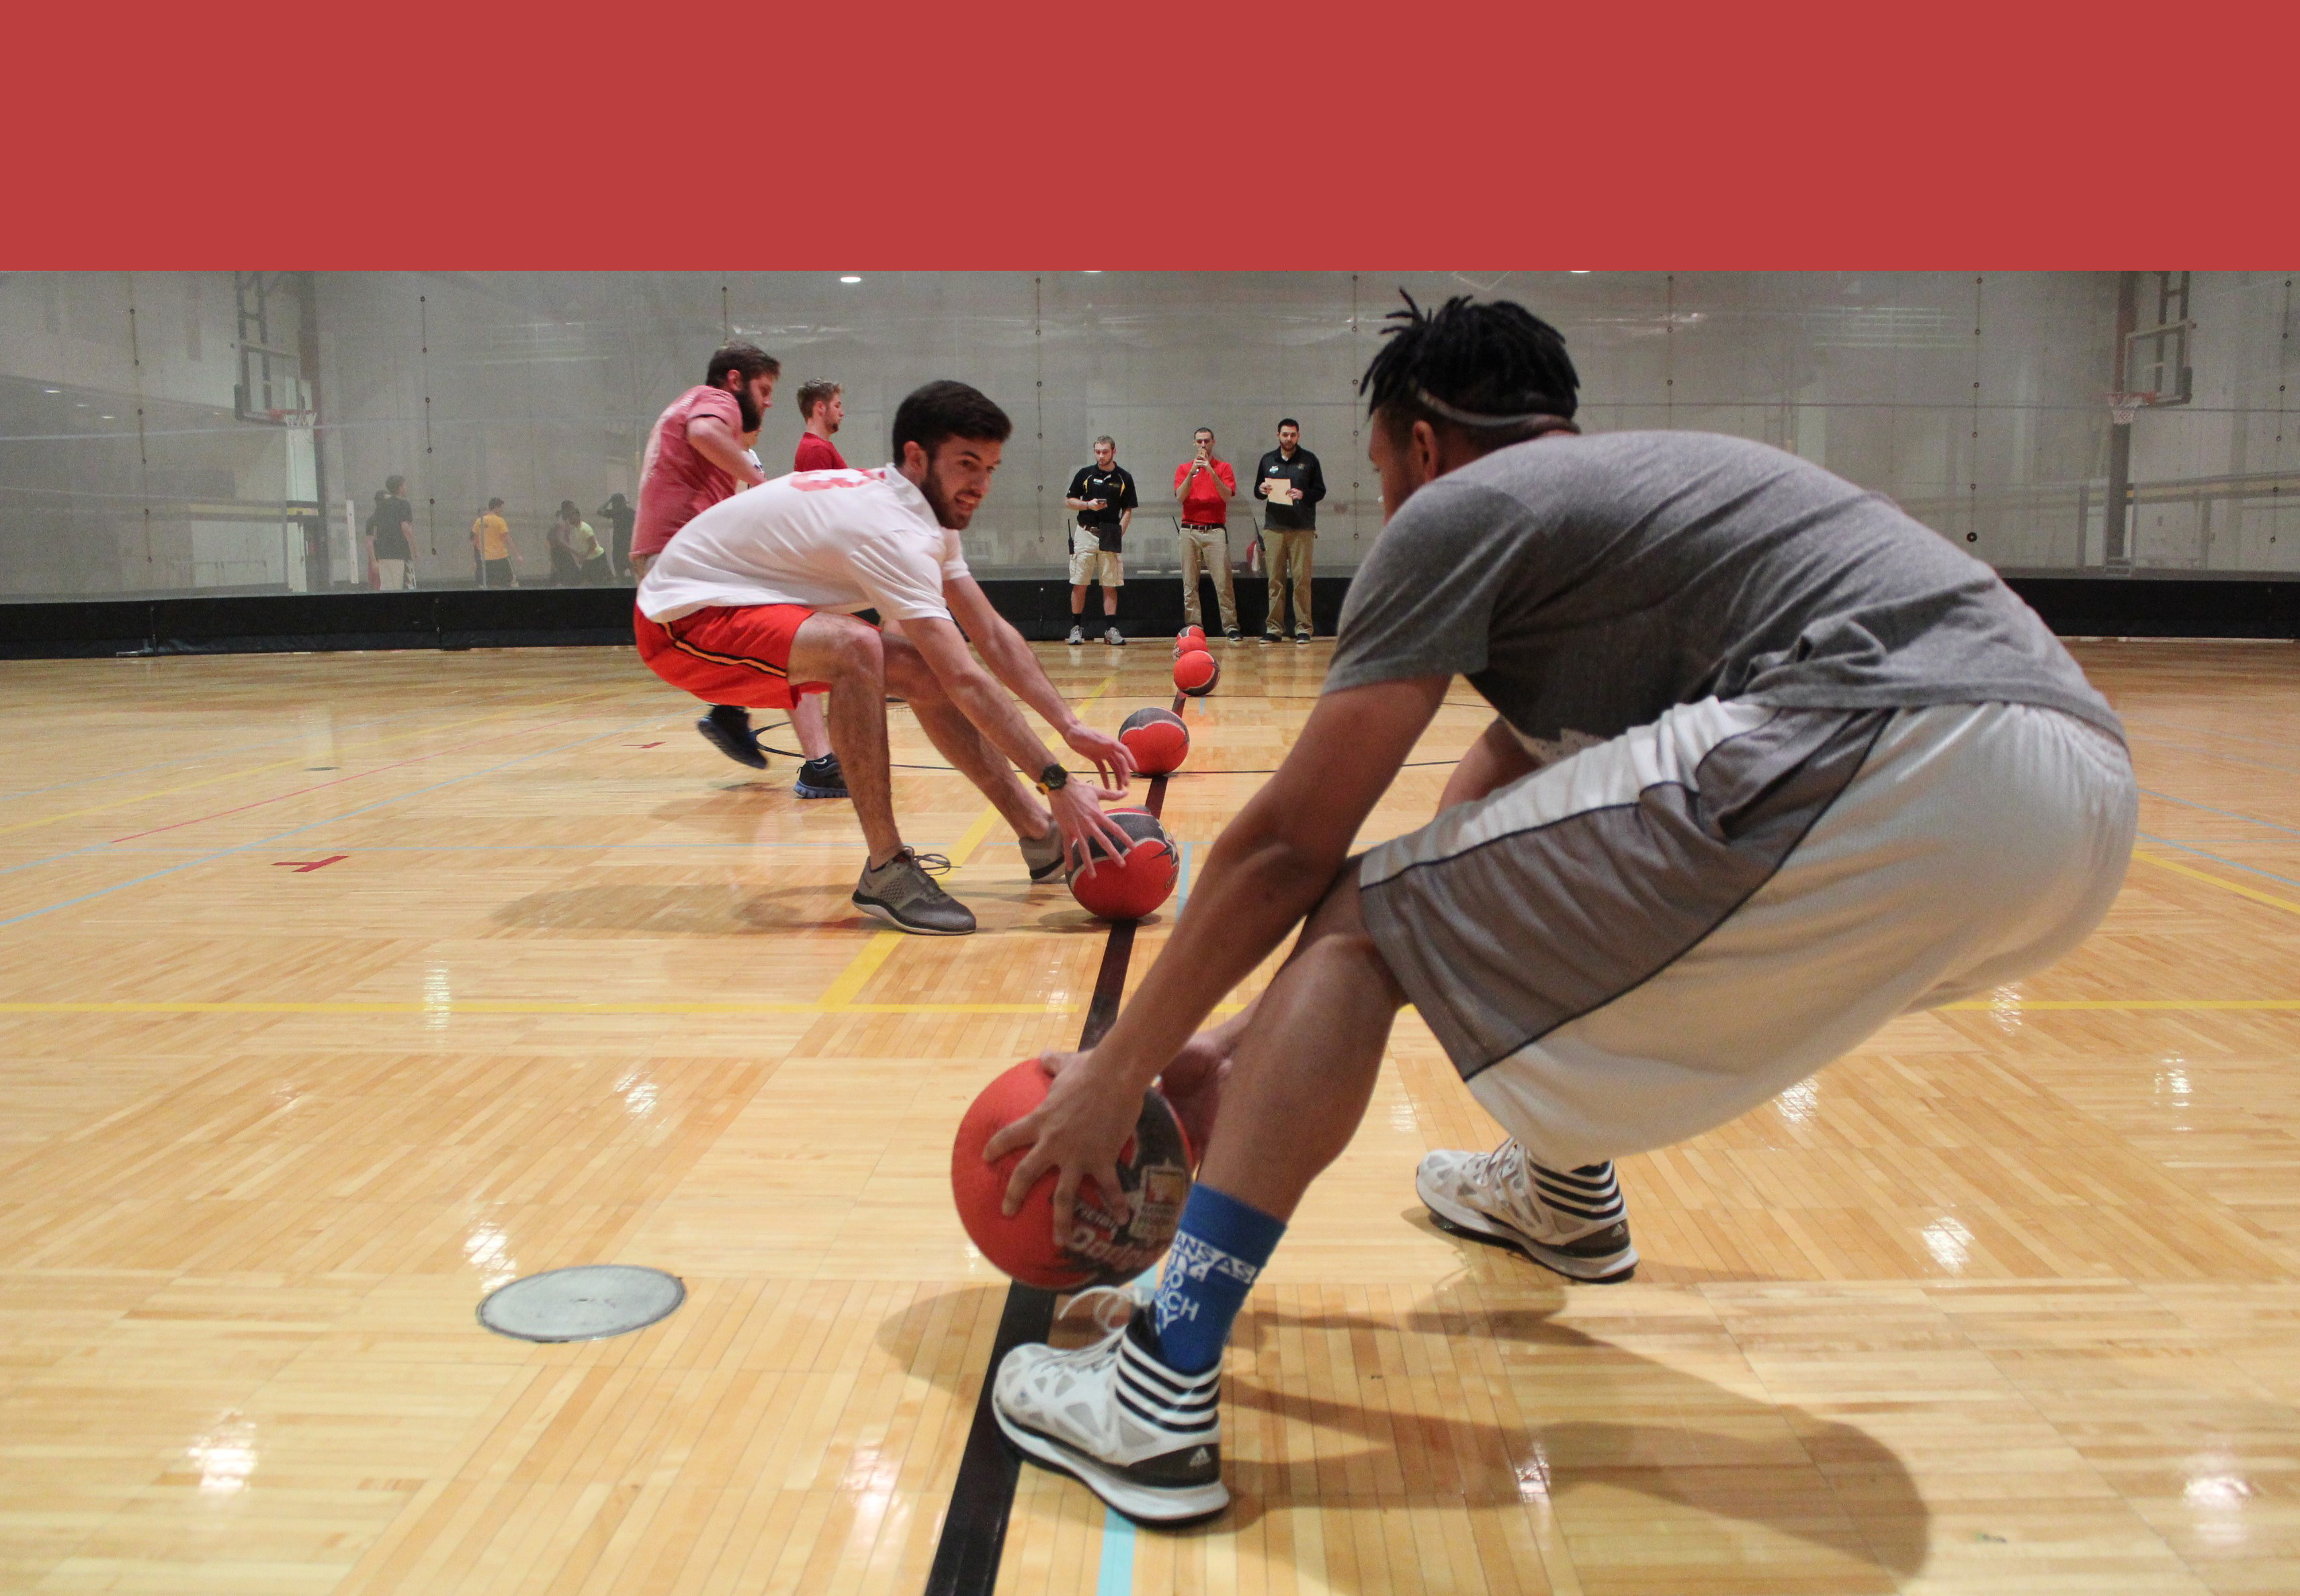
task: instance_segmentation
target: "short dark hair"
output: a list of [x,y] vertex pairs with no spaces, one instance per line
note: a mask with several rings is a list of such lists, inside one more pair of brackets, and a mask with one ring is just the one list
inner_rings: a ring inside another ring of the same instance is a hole
[[387,494],[396,495],[404,485],[404,477],[398,475],[388,476],[385,486]]
[[904,397],[895,414],[892,430],[893,458],[899,463],[906,443],[917,442],[930,461],[942,444],[951,437],[1004,443],[1011,436],[1013,425],[1005,412],[986,395],[969,385],[945,378],[924,386]]
[[1278,424],[1278,428],[1281,430],[1287,428],[1294,428],[1298,433],[1300,429],[1300,424],[1297,420],[1290,417],[1281,418]]
[[816,407],[828,402],[842,391],[842,385],[827,379],[814,378],[807,381],[799,387],[796,394],[796,403],[803,419],[811,419]]
[[738,372],[746,383],[761,376],[779,376],[781,367],[779,360],[748,342],[738,342],[722,346],[712,353],[706,370],[705,383],[712,387],[723,387],[727,375]]
[[494,497],[488,500],[487,510],[491,511],[502,508],[505,502],[501,497]]
[[1406,308],[1390,312],[1383,341],[1358,385],[1370,410],[1400,435],[1418,420],[1454,428],[1500,445],[1570,425],[1577,409],[1579,379],[1561,333],[1512,301],[1477,303],[1460,295],[1428,313],[1401,289]]

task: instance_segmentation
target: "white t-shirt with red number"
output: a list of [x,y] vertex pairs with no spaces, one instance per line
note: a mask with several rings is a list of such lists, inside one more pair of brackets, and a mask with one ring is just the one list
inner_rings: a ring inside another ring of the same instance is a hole
[[684,526],[646,574],[637,593],[638,608],[651,619],[668,622],[704,608],[795,604],[840,614],[874,608],[887,620],[950,617],[944,583],[970,577],[958,531],[943,528],[920,490],[892,465],[875,470],[842,470],[791,473],[709,506]]

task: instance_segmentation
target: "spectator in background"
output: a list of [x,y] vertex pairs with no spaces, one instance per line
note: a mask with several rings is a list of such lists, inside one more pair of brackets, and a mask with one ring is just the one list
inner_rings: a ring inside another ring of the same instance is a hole
[[404,495],[404,478],[396,474],[388,478],[384,489],[377,493],[369,527],[370,557],[377,573],[377,586],[380,591],[402,591],[408,587],[412,553],[408,530],[412,520],[412,506]]
[[631,576],[630,553],[636,513],[622,493],[615,492],[595,512],[611,524],[611,555],[613,575],[619,578]]
[[1227,505],[1236,490],[1235,469],[1214,454],[1215,437],[1212,428],[1199,428],[1194,436],[1194,455],[1175,470],[1174,492],[1180,507],[1180,548],[1186,625],[1203,625],[1198,586],[1201,566],[1210,566],[1214,579],[1224,635],[1231,641],[1239,640],[1227,532]]
[[797,402],[805,427],[796,451],[793,470],[798,471],[846,469],[846,462],[832,440],[843,421],[843,390],[838,384],[817,378],[803,385],[797,391]]
[[485,511],[474,521],[471,531],[475,557],[480,563],[480,586],[490,588],[516,586],[516,556],[510,539],[508,525],[501,512],[505,502],[499,497],[488,499]]
[[1290,579],[1293,591],[1296,643],[1305,644],[1312,639],[1312,551],[1315,536],[1315,506],[1327,494],[1318,457],[1299,446],[1300,423],[1288,417],[1278,424],[1279,447],[1263,454],[1258,465],[1254,493],[1266,501],[1265,536],[1269,601],[1262,643],[1281,642],[1285,634],[1287,586]]
[[546,536],[546,541],[552,565],[550,586],[569,586],[579,585],[581,578],[581,561],[575,550],[574,533],[576,527],[582,525],[579,511],[572,500],[563,500]]
[[590,523],[579,520],[575,524],[569,540],[579,566],[579,580],[581,585],[607,585],[612,581],[613,574],[609,556]]
[[1083,645],[1082,616],[1087,586],[1096,580],[1101,584],[1106,626],[1104,643],[1122,646],[1126,640],[1115,623],[1119,587],[1123,585],[1122,539],[1139,501],[1131,475],[1115,464],[1115,441],[1105,435],[1094,441],[1095,465],[1080,469],[1072,479],[1064,503],[1078,513],[1078,523],[1071,535],[1071,608],[1075,620],[1067,640],[1071,645]]

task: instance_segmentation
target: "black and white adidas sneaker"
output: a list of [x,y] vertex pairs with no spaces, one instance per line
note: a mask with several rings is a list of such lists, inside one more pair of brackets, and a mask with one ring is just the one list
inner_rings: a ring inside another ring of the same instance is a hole
[[1042,1343],[1024,1343],[1009,1353],[996,1374],[992,1405],[1007,1439],[1031,1460],[1079,1479],[1108,1505],[1138,1522],[1157,1525],[1188,1522],[1219,1513],[1229,1500],[1221,1477],[1220,1365],[1195,1376],[1179,1373],[1164,1363],[1148,1310],[1135,1313],[1127,1326],[1090,1347],[1062,1352]]
[[1513,1246],[1539,1264],[1578,1281],[1609,1282],[1628,1279],[1638,1262],[1625,1217],[1625,1209],[1611,1160],[1561,1172],[1536,1165],[1512,1138],[1491,1154],[1441,1151],[1425,1155],[1416,1172],[1416,1193],[1443,1225],[1475,1237]]

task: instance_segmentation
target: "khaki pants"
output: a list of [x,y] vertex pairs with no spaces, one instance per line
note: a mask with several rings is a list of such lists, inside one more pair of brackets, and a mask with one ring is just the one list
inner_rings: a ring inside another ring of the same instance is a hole
[[1199,586],[1202,567],[1208,569],[1215,583],[1221,624],[1225,631],[1237,629],[1236,607],[1226,527],[1199,528],[1184,525],[1180,529],[1180,549],[1186,624],[1203,626]]
[[1300,632],[1312,629],[1312,561],[1315,530],[1264,529],[1263,538],[1268,566],[1269,598],[1265,630],[1284,634],[1287,611],[1286,588],[1290,580],[1293,593],[1294,628]]
[[407,590],[407,574],[409,562],[403,560],[379,558],[374,561],[378,574],[378,586],[379,591],[395,592]]

